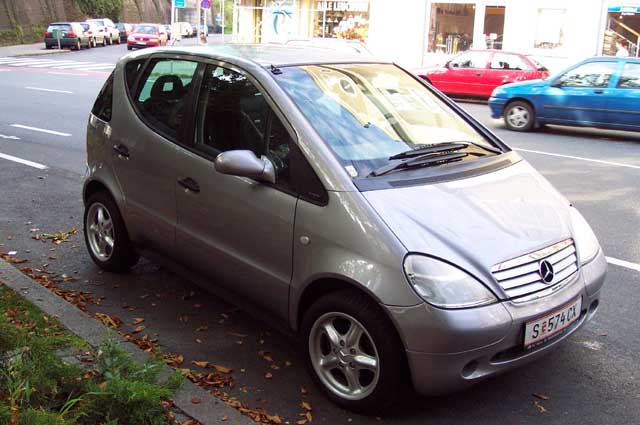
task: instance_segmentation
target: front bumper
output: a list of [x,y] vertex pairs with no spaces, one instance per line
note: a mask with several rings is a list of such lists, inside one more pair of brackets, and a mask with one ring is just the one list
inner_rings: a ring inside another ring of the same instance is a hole
[[[441,310],[425,304],[412,307],[387,307],[403,339],[415,389],[425,395],[442,394],[462,389],[491,376],[513,369],[538,358],[560,344],[589,321],[597,310],[602,287],[606,273],[606,261],[601,251],[594,260],[582,267],[572,281],[557,292],[539,299],[521,303],[506,301],[484,307],[461,310]],[[557,336],[540,346],[527,350],[523,348],[525,323],[543,316],[576,299],[582,297],[582,310],[579,319]]]
[[156,47],[160,46],[160,41],[152,42],[154,41],[145,41],[144,44],[140,44],[140,42],[136,41],[132,42],[128,40],[127,45],[129,47],[139,49],[137,48]]
[[500,118],[503,116],[504,109],[507,99],[494,97],[493,96],[489,98],[488,104],[490,108],[491,112],[491,117],[495,119]]

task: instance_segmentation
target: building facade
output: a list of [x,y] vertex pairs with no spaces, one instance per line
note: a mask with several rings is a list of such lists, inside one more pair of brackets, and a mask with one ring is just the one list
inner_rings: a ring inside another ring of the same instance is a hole
[[408,67],[428,66],[469,48],[489,48],[509,50],[538,56],[553,64],[563,65],[588,56],[626,54],[639,57],[640,27],[640,0],[452,0],[444,1],[422,0],[351,0],[340,1],[308,0],[236,0],[234,15],[234,36],[237,41],[250,42],[282,41],[287,39],[316,37],[357,39],[366,43],[371,51]]

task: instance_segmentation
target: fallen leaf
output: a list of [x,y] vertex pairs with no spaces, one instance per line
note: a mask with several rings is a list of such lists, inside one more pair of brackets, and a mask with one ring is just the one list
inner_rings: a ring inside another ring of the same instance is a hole
[[131,333],[135,334],[140,332],[144,330],[146,327],[144,325],[140,325],[136,327]]
[[194,404],[199,404],[203,401],[200,400],[202,399],[196,398],[195,397],[191,399],[191,403]]
[[309,393],[308,392],[306,388],[301,386],[300,389],[300,391],[301,395],[305,396]]
[[535,399],[534,403],[540,413],[546,413],[547,411],[547,409],[543,406],[536,400]]
[[164,362],[168,365],[172,367],[176,368],[184,362],[184,358],[183,355],[179,354],[165,354],[163,357]]
[[311,406],[308,402],[304,401],[302,401],[299,406],[308,411],[310,411],[312,410]]
[[181,315],[178,317],[179,321],[186,324],[188,322],[189,318],[189,316],[185,314]]
[[207,368],[209,364],[209,362],[205,361],[192,361],[191,363],[201,368]]
[[203,341],[199,338],[196,338],[195,341],[196,343],[201,344],[202,344]]
[[270,379],[274,376],[270,373],[268,372],[263,376],[267,379]]
[[227,335],[233,336],[241,338],[245,338],[248,336],[245,334],[238,333],[232,332],[228,332]]
[[546,395],[539,393],[533,393],[532,395],[537,398],[541,399],[542,400],[549,400],[550,397]]
[[137,324],[136,325],[141,323],[145,321],[145,319],[143,318],[134,318],[133,320],[133,324]]
[[227,374],[232,372],[232,369],[222,366],[214,364],[210,364],[209,367],[212,367],[217,371],[221,373]]
[[196,328],[196,332],[201,332],[207,330],[208,330],[208,326],[207,325],[203,325]]

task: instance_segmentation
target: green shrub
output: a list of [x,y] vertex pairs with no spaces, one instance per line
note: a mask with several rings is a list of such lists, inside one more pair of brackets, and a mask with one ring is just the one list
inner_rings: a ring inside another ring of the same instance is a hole
[[107,17],[117,22],[123,7],[123,0],[74,0],[81,12],[92,17]]
[[58,414],[39,409],[29,408],[20,413],[20,425],[67,425],[68,423]]

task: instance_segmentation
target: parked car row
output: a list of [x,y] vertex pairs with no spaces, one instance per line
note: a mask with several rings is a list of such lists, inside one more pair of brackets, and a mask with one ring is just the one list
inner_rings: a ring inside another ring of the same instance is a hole
[[84,22],[59,22],[51,23],[44,34],[45,48],[50,49],[55,47],[68,48],[79,50],[83,47],[89,48],[101,45],[103,46],[115,44],[120,44],[121,38],[119,30],[111,20],[107,18],[99,18],[95,19],[89,19]]

